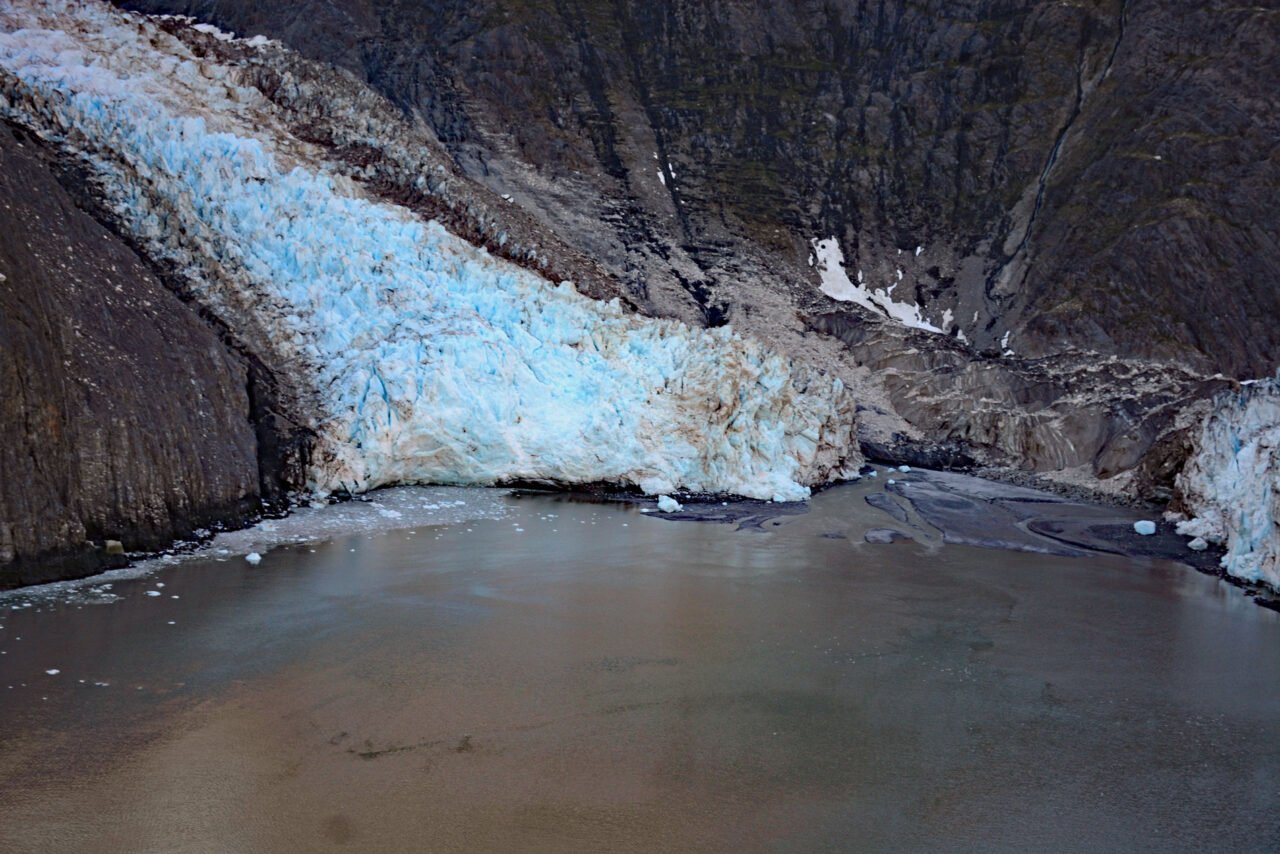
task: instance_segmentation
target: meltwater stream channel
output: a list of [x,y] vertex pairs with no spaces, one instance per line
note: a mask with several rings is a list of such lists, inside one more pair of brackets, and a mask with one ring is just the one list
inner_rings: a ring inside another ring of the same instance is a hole
[[[653,505],[485,490],[396,490],[299,516],[311,525],[306,543],[291,519],[222,540],[186,561],[0,598],[0,851],[477,851],[1280,850],[1280,614],[1256,606],[1238,590],[1173,561],[1102,554],[1067,557],[1090,524],[1122,530],[1135,518],[1116,510],[1057,503],[964,477],[886,473],[819,493],[807,507],[709,503],[684,519],[643,512]],[[239,553],[272,532],[281,543],[252,565]],[[896,530],[912,539],[874,545],[864,540],[871,529]],[[969,545],[977,531],[1020,550]],[[323,526],[362,509],[365,525]]]

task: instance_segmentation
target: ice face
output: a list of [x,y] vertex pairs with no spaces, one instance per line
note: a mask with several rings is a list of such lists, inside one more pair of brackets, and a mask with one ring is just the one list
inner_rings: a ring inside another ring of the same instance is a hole
[[859,463],[852,428],[854,403],[838,380],[800,369],[727,328],[706,331],[626,314],[490,255],[404,209],[368,199],[356,185],[326,167],[322,152],[289,136],[258,92],[236,86],[236,70],[192,55],[183,44],[148,21],[99,4],[22,0],[0,9],[0,111],[85,156],[125,224],[153,254],[173,262],[200,286],[198,298],[237,329],[249,324],[265,329],[277,352],[314,392],[318,435],[309,487],[318,492],[408,483],[485,484],[515,479],[627,482],[653,494],[681,488],[781,500],[807,498],[809,485],[843,474],[845,461]]
[[1226,395],[1215,401],[1215,408],[1202,427],[1196,450],[1178,479],[1178,487],[1194,518],[1178,525],[1178,533],[1225,545],[1227,550],[1221,564],[1230,574],[1251,581],[1262,581],[1280,589],[1280,453],[1280,379],[1271,379],[1245,385],[1238,394]]

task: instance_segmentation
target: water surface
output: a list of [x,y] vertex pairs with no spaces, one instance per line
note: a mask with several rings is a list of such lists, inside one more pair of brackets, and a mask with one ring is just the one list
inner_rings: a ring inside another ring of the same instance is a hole
[[[872,480],[822,492],[806,512],[725,524],[676,522],[640,512],[640,505],[583,503],[560,496],[492,497],[503,517],[379,530],[274,549],[256,567],[237,557],[205,557],[112,585],[109,605],[65,593],[25,608],[6,600],[0,625],[0,851],[930,850],[1280,850],[1280,615],[1255,606],[1237,590],[1175,563],[1108,556],[1069,557],[951,545],[914,515],[904,524],[863,501],[885,485]],[[907,531],[917,541],[875,546],[862,541],[869,528]]]

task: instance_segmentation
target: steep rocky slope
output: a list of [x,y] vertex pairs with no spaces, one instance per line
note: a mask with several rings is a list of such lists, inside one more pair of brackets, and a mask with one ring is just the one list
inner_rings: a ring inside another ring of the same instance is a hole
[[501,191],[556,228],[561,238],[607,265],[651,312],[739,323],[760,301],[745,279],[767,279],[770,292],[814,285],[806,266],[810,240],[836,237],[852,270],[923,309],[928,320],[984,349],[1007,345],[1030,357],[1076,348],[1126,357],[1175,361],[1202,372],[1261,377],[1274,371],[1280,331],[1266,320],[1279,311],[1280,217],[1271,201],[1280,186],[1274,143],[1280,131],[1280,12],[1261,5],[1113,0],[1067,4],[1042,0],[943,2],[633,2],[629,0],[488,0],[423,4],[383,0],[263,4],[232,0],[140,0],[129,7],[194,14],[233,30],[276,36],[309,57],[350,69],[430,127],[466,173]]
[[0,343],[0,588],[85,574],[124,558],[105,553],[105,539],[117,539],[129,550],[156,549],[203,526],[246,519],[262,511],[262,498],[277,498],[285,486],[269,410],[271,377],[227,344],[219,332],[165,287],[134,251],[82,209],[59,180],[80,191],[85,177],[61,163],[39,140],[0,123]]

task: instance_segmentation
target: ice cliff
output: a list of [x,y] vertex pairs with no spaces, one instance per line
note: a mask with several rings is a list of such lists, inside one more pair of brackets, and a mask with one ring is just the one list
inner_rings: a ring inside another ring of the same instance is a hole
[[1246,580],[1264,582],[1280,589],[1280,483],[1280,377],[1246,384],[1238,393],[1222,396],[1200,430],[1196,450],[1178,479],[1178,487],[1193,518],[1178,525],[1179,533],[1198,537],[1227,546],[1221,565],[1229,574]]
[[[239,84],[236,69],[200,57],[148,20],[99,3],[21,0],[0,7],[0,112],[82,157],[121,223],[151,257],[180,272],[205,306],[233,327],[252,324],[264,331],[281,363],[306,391],[318,438],[309,483],[317,492],[419,482],[481,484],[517,479],[627,482],[653,494],[683,488],[785,500],[805,498],[809,486],[838,476],[857,459],[853,398],[837,379],[796,366],[726,327],[707,331],[626,314],[616,303],[599,303],[498,258],[399,207],[377,202],[324,162],[323,151],[290,135],[258,91]],[[254,39],[254,48],[279,49]]]

